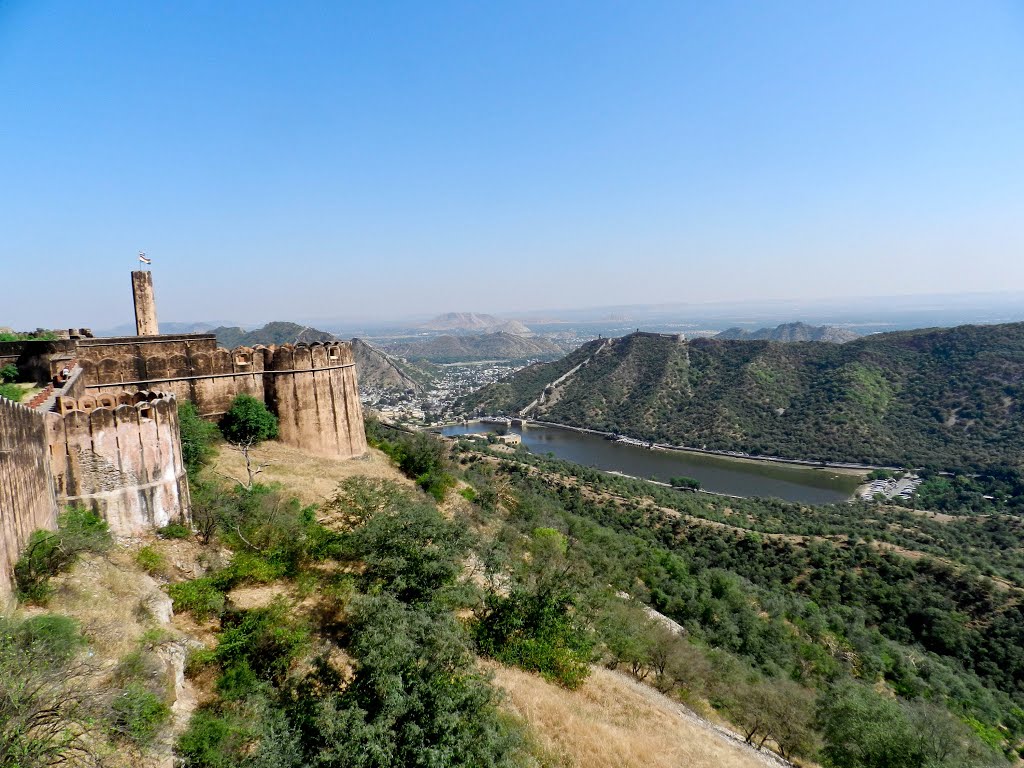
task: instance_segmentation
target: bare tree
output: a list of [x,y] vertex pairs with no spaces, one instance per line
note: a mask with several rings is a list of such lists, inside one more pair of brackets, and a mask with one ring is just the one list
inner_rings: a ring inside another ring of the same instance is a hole
[[238,452],[243,456],[247,477],[247,483],[224,473],[216,473],[242,486],[248,491],[253,490],[257,476],[273,463],[268,461],[255,461],[251,451],[259,441],[254,438],[250,438],[243,442],[228,442],[229,448]]

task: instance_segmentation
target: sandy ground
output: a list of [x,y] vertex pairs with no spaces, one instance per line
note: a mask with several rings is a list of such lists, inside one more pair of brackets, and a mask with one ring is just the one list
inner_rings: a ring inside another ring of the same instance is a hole
[[747,747],[732,734],[697,716],[681,705],[624,675],[598,668],[578,691],[572,692],[546,682],[536,675],[519,670],[495,665],[487,665],[493,670],[495,682],[506,694],[505,706],[530,724],[543,748],[559,758],[562,765],[584,768],[742,768],[782,767],[791,765],[770,754]]
[[[349,460],[332,459],[312,456],[292,447],[269,440],[251,451],[253,463],[270,463],[259,476],[259,482],[283,484],[305,504],[320,503],[332,497],[339,483],[348,478],[357,476],[390,480],[413,488],[413,483],[398,472],[387,456],[378,450],[370,448],[363,457]],[[239,481],[246,481],[245,463],[241,454],[223,445],[211,468],[215,472]]]

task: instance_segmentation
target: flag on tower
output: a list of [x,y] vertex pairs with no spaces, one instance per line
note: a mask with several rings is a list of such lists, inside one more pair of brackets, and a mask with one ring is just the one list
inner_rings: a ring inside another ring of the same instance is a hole
[[152,261],[151,259],[146,257],[145,252],[139,252],[138,257],[139,261],[147,265],[151,265]]

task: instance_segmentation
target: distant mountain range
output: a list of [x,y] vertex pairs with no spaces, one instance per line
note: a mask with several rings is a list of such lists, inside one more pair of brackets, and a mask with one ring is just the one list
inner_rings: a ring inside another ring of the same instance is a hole
[[504,320],[488,314],[451,312],[439,315],[431,320],[418,326],[425,330],[478,333],[483,332],[501,332],[519,335],[531,335],[530,329],[522,323],[516,320]]
[[537,418],[679,445],[797,458],[956,469],[1004,464],[1021,467],[1024,454],[1024,323],[872,334],[843,344],[783,344],[764,341],[684,340],[676,336],[643,333],[589,342],[559,361],[532,365],[463,399],[463,407],[508,415],[525,411]]
[[538,337],[527,337],[500,331],[492,333],[459,335],[442,335],[420,341],[398,344],[389,347],[388,352],[393,355],[404,357],[412,361],[425,360],[434,363],[470,362],[489,360],[513,361],[531,359],[553,359],[564,355],[566,348],[549,340]]
[[839,343],[844,343],[859,338],[859,334],[846,329],[834,326],[815,326],[800,322],[795,322],[780,325],[774,328],[762,328],[755,331],[747,331],[737,327],[728,329],[718,334],[713,338],[725,340],[762,340],[788,342],[804,342],[809,341]]
[[274,345],[331,341],[337,338],[334,334],[289,322],[276,321],[268,323],[262,327],[248,332],[240,327],[217,327],[209,331],[216,335],[219,344],[229,349],[237,346]]

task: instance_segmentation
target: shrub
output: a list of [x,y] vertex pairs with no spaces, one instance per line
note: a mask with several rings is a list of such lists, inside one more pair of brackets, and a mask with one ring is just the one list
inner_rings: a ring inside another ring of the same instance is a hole
[[499,716],[495,692],[475,669],[458,623],[449,613],[436,611],[436,606],[406,606],[388,595],[362,601],[354,614],[352,653],[359,662],[353,680],[342,692],[329,695],[317,709],[311,730],[315,742],[304,745],[316,765],[335,766],[450,766],[454,768],[485,767],[496,768],[523,764],[524,739],[517,729]]
[[14,365],[9,363],[0,367],[0,384],[8,384],[17,381],[19,375],[17,367]]
[[12,619],[0,618],[0,765],[32,767],[36,766],[94,764],[91,733],[96,727],[98,711],[91,670],[87,665],[75,659],[77,647],[83,644],[74,621],[60,616],[39,616],[22,622]]
[[216,585],[212,577],[205,577],[169,585],[168,592],[173,602],[173,609],[177,612],[188,611],[199,621],[203,621],[212,616],[219,615],[224,611],[225,603],[225,595]]
[[15,565],[15,578],[19,595],[23,599],[34,602],[43,602],[50,595],[49,578],[71,567],[79,555],[86,552],[100,553],[106,550],[112,541],[106,522],[94,512],[80,507],[71,507],[59,518],[57,532],[38,530],[31,534],[26,549]]
[[160,697],[145,687],[142,683],[133,680],[116,697],[112,704],[114,730],[140,746],[151,742],[158,729],[168,718],[170,710]]
[[171,523],[157,530],[158,535],[162,538],[167,539],[188,539],[193,533],[190,527],[181,523]]
[[178,406],[179,427],[183,460],[190,475],[207,463],[213,451],[212,447],[219,434],[217,426],[202,419],[194,404],[188,401],[181,401]]
[[292,660],[306,648],[309,640],[309,633],[306,627],[292,618],[288,607],[282,598],[268,606],[225,617],[224,622],[229,625],[222,631],[215,655],[227,673],[234,667],[246,666],[260,680],[281,680]]
[[141,548],[136,554],[135,559],[137,564],[148,573],[152,575],[156,575],[162,573],[166,568],[167,563],[165,556],[151,546],[148,545]]
[[468,542],[465,532],[460,526],[445,519],[435,507],[427,503],[410,503],[374,514],[351,535],[353,556],[363,561],[362,584],[367,591],[385,591],[410,604],[432,599],[439,590],[454,583],[461,571],[461,556]]
[[516,591],[506,597],[490,594],[487,601],[487,615],[475,625],[474,632],[477,644],[481,652],[504,663],[540,673],[544,678],[573,690],[580,686],[588,677],[592,642],[586,630],[578,626],[571,615],[572,601],[568,595],[556,595],[530,594],[523,591]]
[[191,717],[187,730],[179,737],[175,750],[185,768],[232,768],[239,764],[239,759],[252,736],[244,721],[239,717],[215,712],[207,709],[201,709]]
[[86,643],[79,632],[79,625],[73,618],[57,614],[45,614],[29,618],[18,624],[0,619],[0,634],[10,633],[9,636],[20,648],[53,662],[66,662]]
[[5,383],[0,383],[0,396],[15,402],[20,402],[24,395],[24,390],[17,385]]
[[221,432],[228,441],[239,444],[257,444],[265,440],[276,438],[278,434],[278,418],[269,411],[263,402],[249,395],[239,394],[234,400],[230,408],[221,418],[218,426]]

